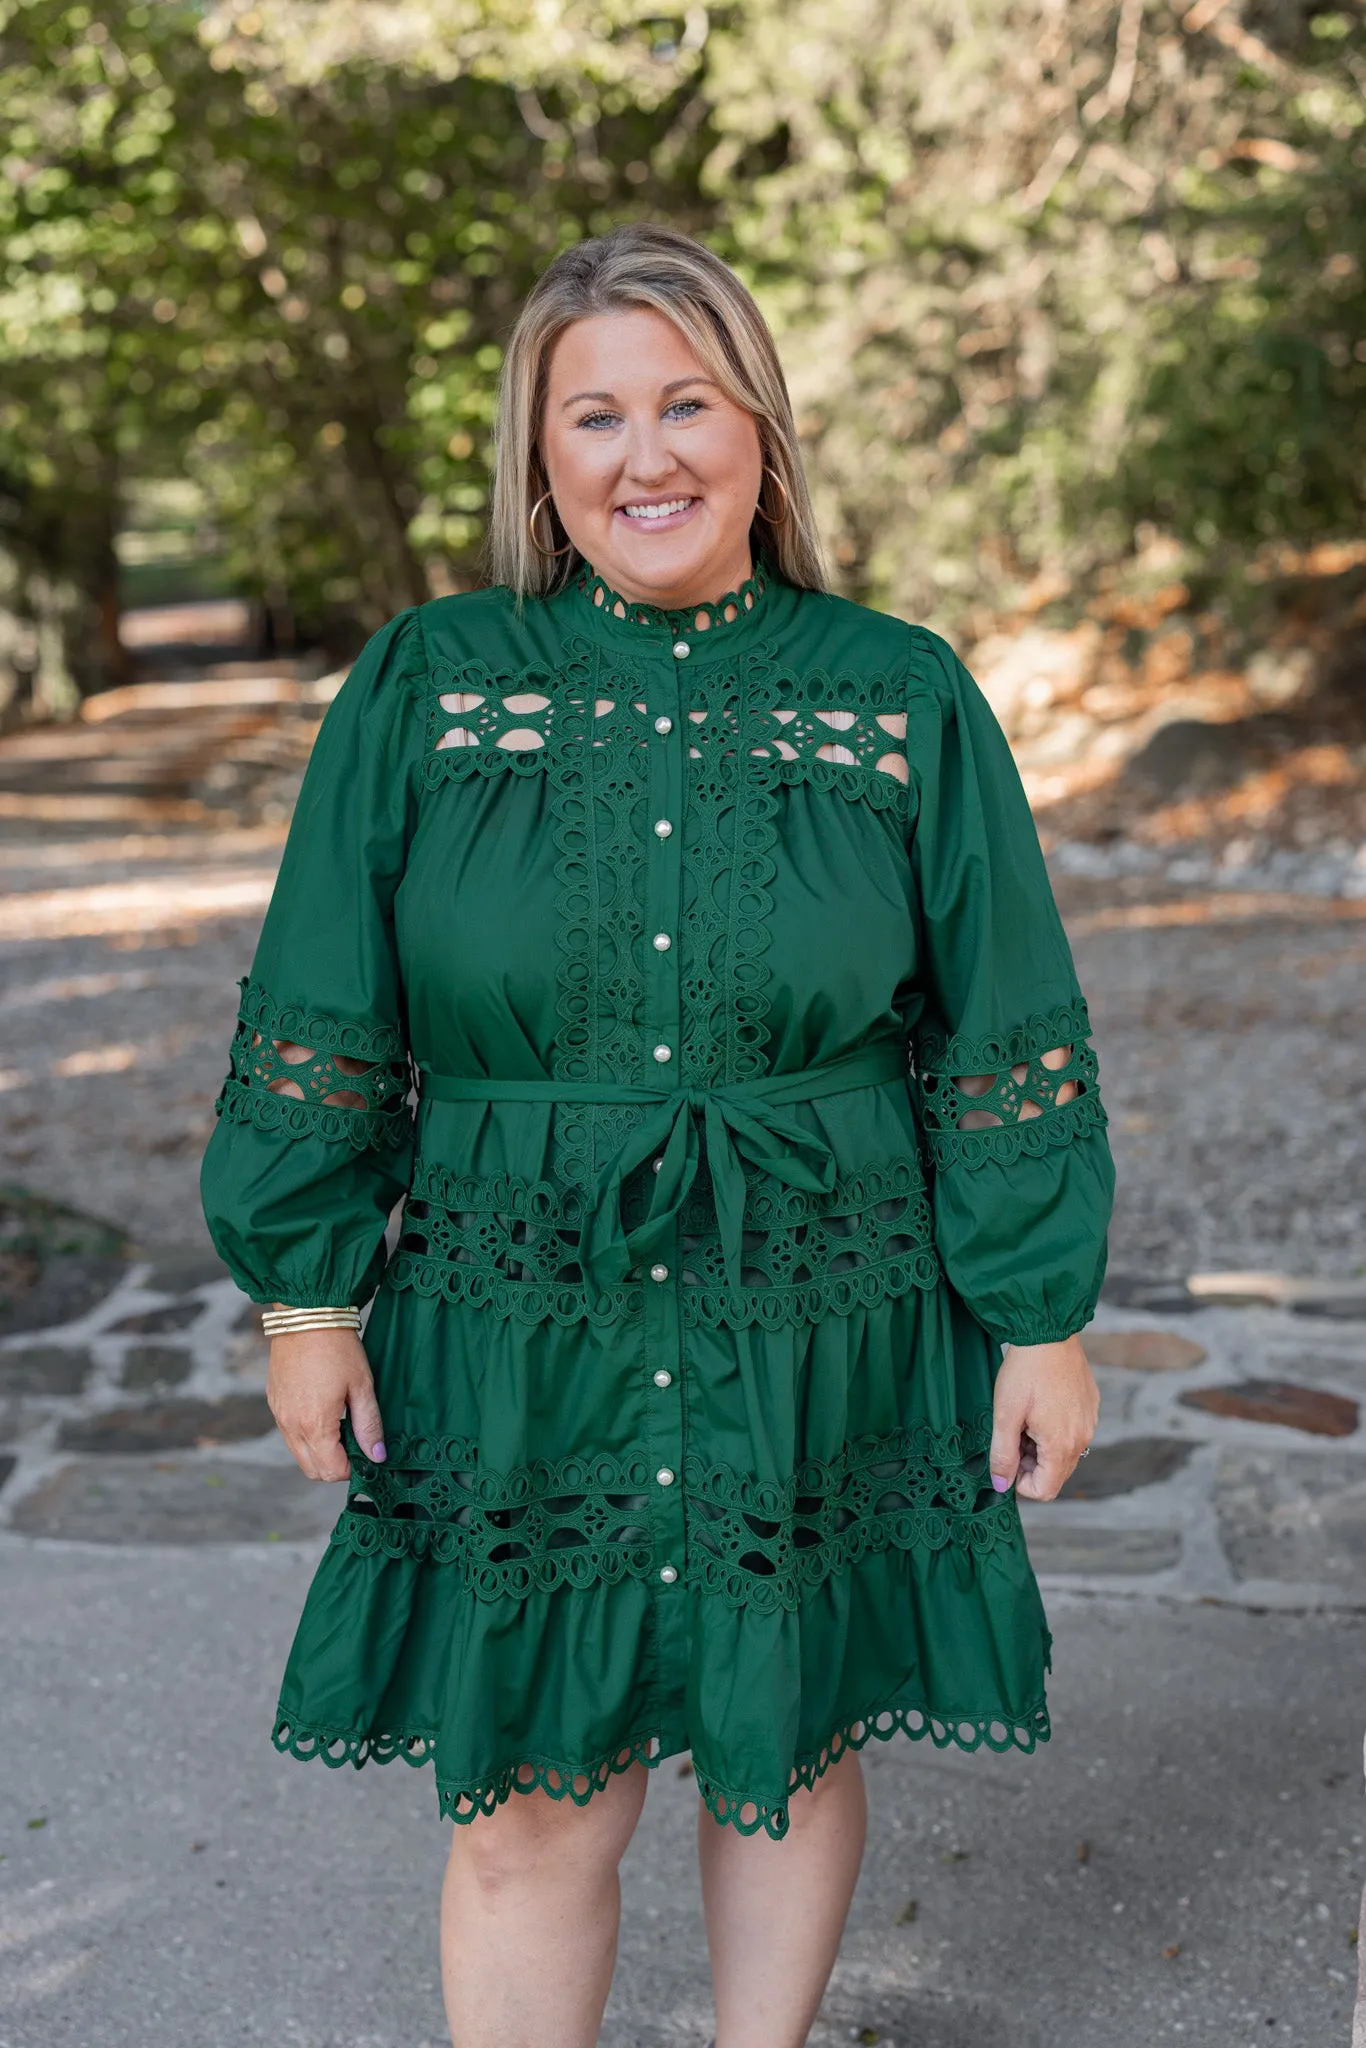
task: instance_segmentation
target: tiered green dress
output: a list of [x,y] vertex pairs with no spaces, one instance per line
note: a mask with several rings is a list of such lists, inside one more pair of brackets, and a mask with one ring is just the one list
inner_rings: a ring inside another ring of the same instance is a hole
[[[1046,1735],[1047,1628],[1013,1496],[992,1493],[985,1457],[999,1345],[1066,1338],[1090,1319],[1102,1276],[1112,1171],[1084,1005],[1016,769],[986,701],[943,640],[892,617],[789,585],[763,566],[738,593],[685,614],[622,601],[586,567],[555,597],[523,604],[501,587],[409,609],[371,639],[323,721],[252,970],[202,1180],[218,1250],[252,1300],[300,1305],[374,1302],[366,1331],[389,1452],[377,1465],[349,1437],[351,1491],[311,1586],[283,1682],[274,1741],[295,1756],[433,1762],[443,1812],[465,1822],[533,1785],[582,1802],[625,1766],[690,1749],[703,1798],[718,1819],[782,1835],[790,1795],[847,1747],[900,1729],[945,1745],[1031,1748]],[[989,1075],[989,1093],[963,1093],[953,1077]]]

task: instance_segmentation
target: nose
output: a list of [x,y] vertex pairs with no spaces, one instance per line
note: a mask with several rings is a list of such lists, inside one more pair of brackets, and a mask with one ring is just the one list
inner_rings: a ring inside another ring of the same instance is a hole
[[628,434],[625,473],[630,480],[645,489],[658,490],[678,468],[677,460],[659,423],[653,420],[632,421]]

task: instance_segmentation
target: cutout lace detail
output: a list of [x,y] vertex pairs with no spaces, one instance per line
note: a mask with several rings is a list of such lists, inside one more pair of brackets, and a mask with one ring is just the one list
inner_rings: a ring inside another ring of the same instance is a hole
[[[918,1035],[916,1060],[921,1109],[931,1154],[937,1167],[951,1164],[1012,1163],[1022,1157],[1038,1157],[1053,1146],[1070,1144],[1108,1121],[1098,1092],[1098,1061],[1085,1040],[1091,1031],[1085,1003],[1080,999],[994,1038],[976,1038],[925,1031]],[[1045,1054],[1066,1055],[1061,1064],[1045,1064]]]
[[753,614],[770,583],[766,566],[761,560],[748,580],[716,600],[676,609],[667,609],[621,596],[585,562],[574,580],[576,588],[591,606],[627,623],[665,629],[676,638],[723,628]]
[[[728,1286],[715,1218],[705,1191],[692,1195],[682,1211],[681,1298],[683,1325],[732,1328],[800,1323],[938,1285],[941,1270],[932,1242],[932,1217],[919,1161],[907,1158],[843,1177],[823,1196],[790,1189],[756,1175],[750,1183],[742,1287]],[[550,1319],[563,1326],[584,1319],[602,1325],[641,1314],[643,1285],[638,1278],[599,1293],[587,1290],[577,1256],[583,1204],[577,1192],[507,1176],[461,1177],[421,1162],[385,1286],[472,1303],[529,1323]],[[643,1215],[649,1189],[642,1172],[627,1189],[626,1221],[631,1228]]]
[[[569,764],[588,749],[598,758],[579,768],[599,791],[629,779],[643,802],[650,735],[646,679],[626,651],[570,639],[558,668],[495,672],[479,662],[432,664],[426,782],[433,786],[474,776],[567,770],[572,784],[578,780]],[[784,675],[770,647],[751,643],[732,674],[716,674],[727,650],[699,646],[687,679],[690,761],[725,762],[732,787],[740,781],[739,762],[769,768],[768,785],[803,783],[904,815],[908,811],[905,708],[897,689],[885,679],[805,673],[799,679]]]
[[[992,1491],[987,1463],[991,1416],[940,1435],[923,1425],[850,1443],[833,1462],[807,1461],[787,1482],[766,1482],[689,1456],[682,1471],[689,1531],[685,1578],[733,1609],[763,1613],[796,1608],[811,1590],[868,1555],[889,1550],[932,1552],[952,1546],[979,1557],[1019,1534],[1018,1508]],[[523,1599],[531,1592],[650,1578],[657,1563],[651,1524],[650,1466],[644,1454],[570,1457],[497,1472],[478,1464],[477,1446],[466,1438],[395,1437],[383,1464],[373,1464],[348,1435],[353,1490],[330,1540],[360,1556],[404,1557],[457,1566],[466,1587],[482,1600]]]
[[406,1140],[412,1122],[407,1102],[412,1074],[398,1027],[354,1025],[299,1006],[279,1006],[262,986],[243,979],[239,1016],[231,1047],[230,1070],[215,1105],[216,1113],[260,1129],[346,1141],[357,1150],[397,1146]]
[[[491,1814],[514,1794],[541,1791],[557,1801],[568,1798],[581,1807],[635,1762],[653,1770],[667,1759],[658,1734],[642,1733],[628,1738],[605,1756],[579,1761],[530,1755],[478,1781],[454,1782],[442,1778],[436,1734],[430,1731],[359,1734],[301,1724],[280,1712],[271,1736],[278,1751],[303,1760],[319,1759],[332,1769],[401,1760],[413,1767],[434,1763],[441,1815],[462,1825]],[[788,1794],[813,1787],[848,1749],[861,1749],[871,1740],[887,1741],[900,1732],[912,1740],[929,1739],[940,1749],[953,1745],[970,1753],[984,1746],[999,1753],[1014,1749],[1029,1753],[1051,1737],[1048,1710],[1042,1699],[1016,1718],[944,1717],[916,1705],[888,1707],[854,1718],[835,1729],[818,1753],[798,1760],[790,1776]],[[726,1787],[698,1772],[697,1792],[714,1818],[748,1836],[762,1830],[773,1839],[783,1839],[790,1827],[789,1803],[754,1799],[743,1791]]]

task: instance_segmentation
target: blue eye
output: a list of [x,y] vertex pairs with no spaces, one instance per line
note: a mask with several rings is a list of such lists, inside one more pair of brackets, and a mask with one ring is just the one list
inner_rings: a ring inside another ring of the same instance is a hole
[[617,415],[604,411],[599,411],[582,417],[577,423],[578,427],[594,428],[604,423],[609,424],[616,420]]
[[704,402],[698,398],[686,398],[674,402],[667,410],[672,413],[680,413],[684,416],[690,416],[704,409]]

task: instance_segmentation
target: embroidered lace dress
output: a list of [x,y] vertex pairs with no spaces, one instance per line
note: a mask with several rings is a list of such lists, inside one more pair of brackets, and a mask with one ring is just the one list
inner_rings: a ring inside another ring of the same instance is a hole
[[[1085,1009],[1016,770],[984,698],[943,641],[891,617],[792,587],[762,568],[738,594],[683,614],[622,602],[587,570],[555,598],[518,606],[499,588],[406,611],[369,642],[323,722],[256,955],[202,1176],[206,1212],[221,1255],[255,1302],[373,1305],[366,1330],[389,1456],[373,1464],[349,1435],[350,1492],[311,1586],[282,1684],[274,1741],[296,1757],[433,1763],[443,1811],[465,1822],[534,1785],[582,1803],[617,1770],[690,1749],[703,1798],[720,1820],[781,1835],[789,1796],[847,1747],[900,1730],[945,1745],[1031,1748],[1046,1735],[1047,1628],[1013,1496],[992,1493],[986,1456],[1000,1344],[1065,1338],[1089,1321],[1103,1272],[1112,1172]],[[385,1223],[402,1197],[401,1229],[386,1256]]]

